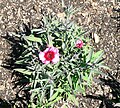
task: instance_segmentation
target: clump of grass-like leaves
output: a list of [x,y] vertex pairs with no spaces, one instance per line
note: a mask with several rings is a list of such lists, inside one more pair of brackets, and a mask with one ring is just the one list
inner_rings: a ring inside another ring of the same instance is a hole
[[67,17],[63,20],[60,20],[56,17],[45,17],[44,15],[43,20],[43,26],[40,28],[31,30],[31,35],[27,36],[23,33],[17,34],[18,37],[21,41],[20,45],[22,46],[24,50],[20,57],[19,57],[15,63],[15,64],[19,65],[14,70],[19,72],[25,75],[28,80],[29,78],[29,87],[27,88],[31,94],[29,107],[36,108],[45,108],[51,106],[51,107],[58,101],[62,99],[67,100],[74,103],[78,106],[79,105],[76,99],[76,94],[81,93],[85,94],[86,87],[88,86],[90,87],[92,83],[93,78],[96,73],[98,74],[100,73],[99,68],[104,67],[103,64],[102,57],[103,53],[102,51],[94,52],[92,46],[90,46],[90,44],[89,39],[84,37],[84,33],[79,26],[78,26]]

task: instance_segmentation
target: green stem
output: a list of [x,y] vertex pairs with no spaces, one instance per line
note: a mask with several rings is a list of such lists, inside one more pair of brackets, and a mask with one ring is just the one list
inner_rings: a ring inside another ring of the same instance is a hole
[[53,46],[52,37],[49,33],[49,30],[47,33],[48,38],[48,42],[49,46]]

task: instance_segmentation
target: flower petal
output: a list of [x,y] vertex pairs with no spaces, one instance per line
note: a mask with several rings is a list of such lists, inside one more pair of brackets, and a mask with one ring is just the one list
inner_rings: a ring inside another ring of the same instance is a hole
[[45,54],[47,52],[50,51],[50,46],[48,49],[47,47],[44,51]]
[[82,48],[83,44],[83,41],[81,40],[77,40],[76,43],[76,47],[78,48]]
[[52,51],[56,53],[59,53],[59,50],[58,49],[54,47],[50,47],[50,51]]
[[44,58],[45,53],[44,52],[40,52],[39,55],[39,57],[41,61],[45,61],[45,56]]
[[42,62],[45,64],[49,64],[51,62],[46,60]]
[[45,64],[47,64],[51,62],[54,64],[58,62],[59,60],[59,50],[57,48],[53,47],[49,47],[47,48],[42,52],[39,53],[39,57],[41,61]]
[[54,59],[52,61],[53,64],[56,64],[59,60],[59,54],[56,54]]

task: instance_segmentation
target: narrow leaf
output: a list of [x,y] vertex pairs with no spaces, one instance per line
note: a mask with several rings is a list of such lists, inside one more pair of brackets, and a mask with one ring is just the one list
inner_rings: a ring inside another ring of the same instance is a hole
[[57,98],[59,92],[56,92],[56,94],[55,92],[49,100],[50,101],[51,101]]
[[101,60],[104,53],[102,52],[94,62],[95,64],[99,62]]
[[92,48],[89,53],[86,59],[86,63],[87,63],[91,60],[93,53],[93,48]]
[[70,74],[70,72],[67,78],[70,85],[72,88],[72,80]]
[[101,50],[93,54],[91,61],[92,62],[93,62],[104,52]]
[[31,35],[29,36],[25,36],[25,40],[26,39],[30,41],[42,43],[42,42],[41,38],[35,37],[33,36],[35,35]]
[[17,64],[23,64],[25,60],[23,58],[22,60],[18,60],[14,63]]
[[100,68],[105,68],[103,69],[112,70],[107,66],[103,65],[99,65]]
[[57,89],[53,89],[56,91],[62,93],[64,92],[64,89],[58,88]]
[[18,68],[14,69],[14,70],[27,75],[31,75],[33,73],[30,71],[25,69],[19,68]]
[[69,94],[68,99],[68,100],[72,102],[77,106],[79,106],[78,100],[76,99],[74,95]]
[[[57,97],[54,101],[50,102],[44,106],[47,106],[47,107],[57,102],[63,98],[61,97]],[[44,108],[45,108],[46,107],[44,107]]]
[[41,33],[46,31],[42,29],[33,29],[32,28],[31,33],[37,32],[41,32]]
[[20,38],[22,36],[13,32],[11,34],[15,36]]

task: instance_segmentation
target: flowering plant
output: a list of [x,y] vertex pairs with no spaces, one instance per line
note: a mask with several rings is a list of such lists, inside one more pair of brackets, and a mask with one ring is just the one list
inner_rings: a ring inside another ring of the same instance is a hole
[[55,64],[56,63],[59,61],[59,50],[57,48],[53,47],[50,47],[46,48],[46,50],[44,52],[40,52],[39,57],[41,61],[45,64],[51,63],[50,62]]
[[41,28],[36,29],[32,29],[30,35],[28,36],[27,37],[25,32],[19,33],[17,35],[21,42],[20,43],[23,49],[23,51],[19,58],[15,62],[18,66],[14,70],[19,72],[25,75],[28,80],[29,78],[29,86],[27,86],[28,91],[29,89],[30,95],[30,103],[29,107],[38,108],[46,108],[50,106],[54,106],[54,103],[58,102],[58,101],[63,99],[72,103],[75,103],[75,105],[79,106],[76,96],[79,92],[85,94],[85,90],[88,85],[90,87],[92,83],[93,77],[96,73],[98,74],[100,73],[99,68],[104,67],[102,59],[103,51],[94,52],[92,46],[90,46],[90,42],[89,39],[84,37],[84,33],[79,26],[73,22],[66,16],[66,19],[62,20],[60,20],[56,17],[43,17],[43,24]]

